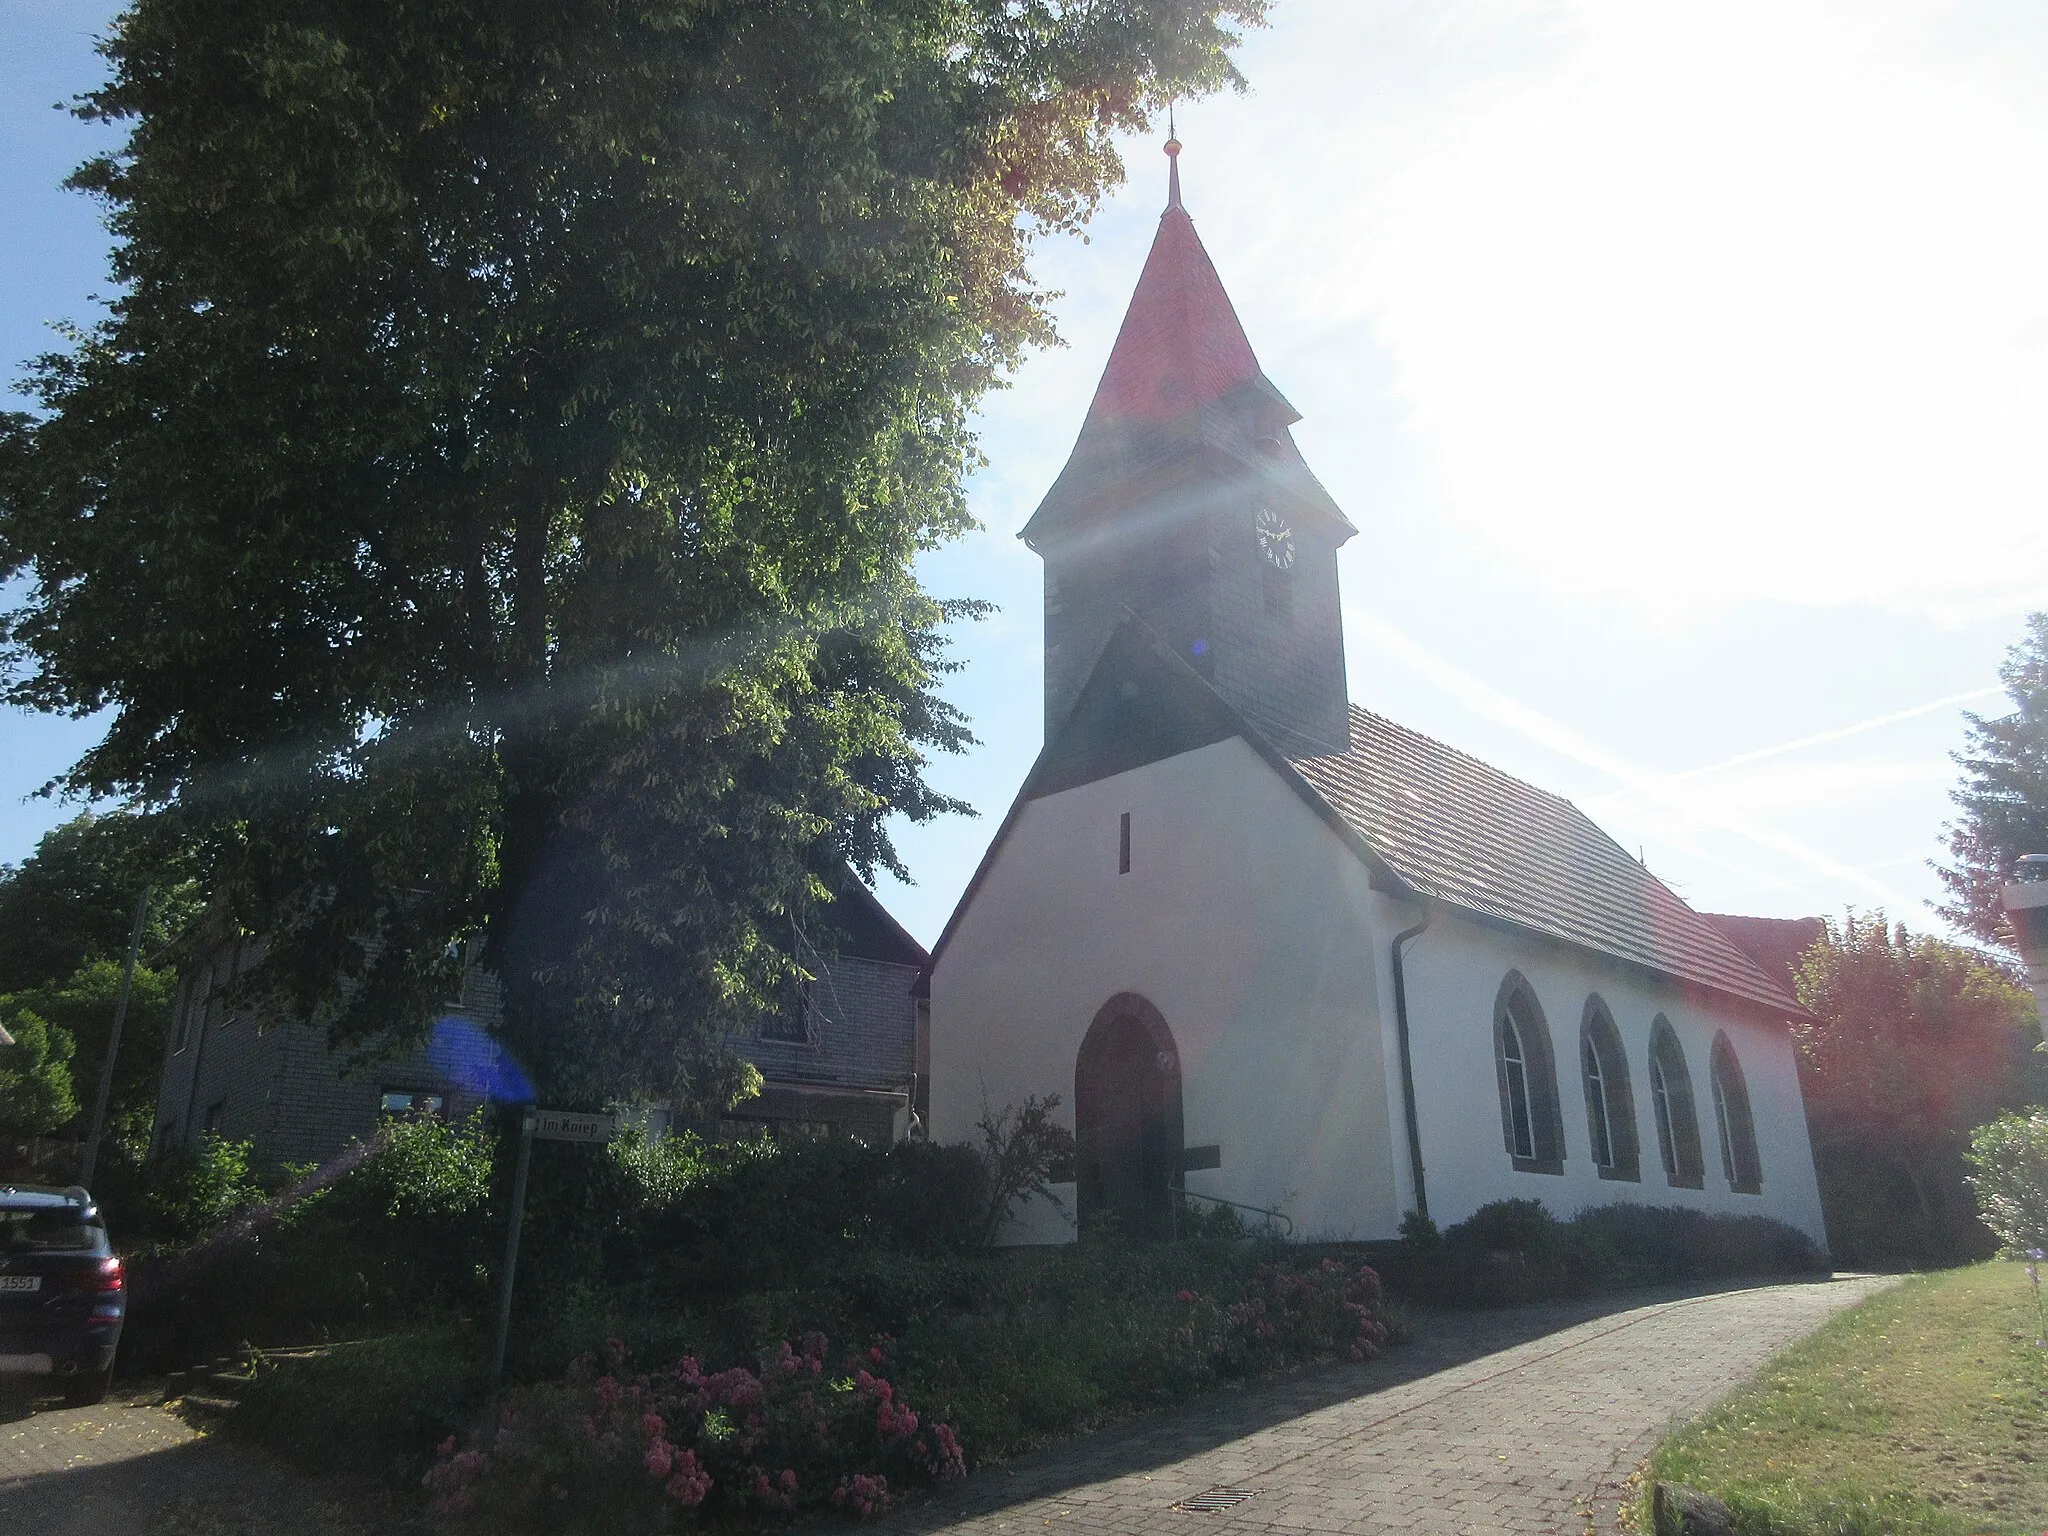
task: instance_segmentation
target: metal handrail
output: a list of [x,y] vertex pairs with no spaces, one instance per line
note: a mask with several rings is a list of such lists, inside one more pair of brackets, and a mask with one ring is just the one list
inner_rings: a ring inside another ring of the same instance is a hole
[[1175,1192],[1183,1199],[1197,1199],[1206,1200],[1218,1205],[1251,1212],[1265,1217],[1269,1225],[1275,1221],[1285,1224],[1280,1236],[1290,1237],[1294,1229],[1293,1221],[1282,1211],[1254,1206],[1178,1186]]

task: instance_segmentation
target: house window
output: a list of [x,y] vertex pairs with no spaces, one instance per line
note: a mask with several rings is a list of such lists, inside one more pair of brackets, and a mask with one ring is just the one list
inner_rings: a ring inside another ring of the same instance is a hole
[[1597,996],[1589,999],[1581,1034],[1580,1056],[1591,1152],[1596,1169],[1601,1178],[1633,1180],[1639,1179],[1639,1162],[1633,1103],[1626,1057],[1611,1017]]
[[205,1133],[220,1136],[223,1131],[225,1112],[225,1098],[209,1104],[204,1113],[203,1128]]
[[1659,1016],[1653,1027],[1650,1054],[1650,1083],[1661,1157],[1667,1182],[1673,1187],[1704,1188],[1703,1158],[1689,1073],[1677,1036],[1667,1021]]
[[441,1093],[385,1088],[380,1095],[380,1111],[384,1116],[431,1115],[440,1113],[445,1108],[445,1099]]
[[1532,991],[1518,974],[1509,974],[1496,1005],[1494,1035],[1504,1143],[1514,1169],[1525,1172],[1562,1173],[1563,1154],[1554,1067],[1547,1026]]
[[1725,1033],[1717,1033],[1711,1053],[1711,1083],[1724,1175],[1733,1192],[1761,1193],[1761,1171],[1750,1102],[1741,1066]]
[[762,1018],[758,1027],[759,1038],[764,1041],[797,1044],[810,1044],[814,1037],[811,1027],[814,981],[806,978],[795,1007]]
[[1128,874],[1131,870],[1131,816],[1129,812],[1125,812],[1120,815],[1119,838],[1119,874]]

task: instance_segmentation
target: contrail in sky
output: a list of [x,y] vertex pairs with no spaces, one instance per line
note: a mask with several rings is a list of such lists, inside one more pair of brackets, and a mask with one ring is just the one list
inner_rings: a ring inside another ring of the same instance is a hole
[[1669,775],[1670,780],[1687,780],[1758,761],[1845,739],[1895,723],[1975,701],[2002,693],[2002,688],[1991,686],[1956,694],[1853,724],[1817,733],[1775,746],[1750,751],[1710,764]]
[[1842,884],[1858,889],[1893,912],[1913,911],[1919,905],[1866,873],[1774,828],[1736,816],[1697,790],[1678,788],[1673,775],[1654,772],[1624,758],[1556,720],[1513,699],[1427,649],[1377,617],[1346,604],[1346,628],[1362,634],[1444,688],[1479,715],[1515,730],[1567,758],[1614,778],[1651,801],[1677,813],[1736,834]]

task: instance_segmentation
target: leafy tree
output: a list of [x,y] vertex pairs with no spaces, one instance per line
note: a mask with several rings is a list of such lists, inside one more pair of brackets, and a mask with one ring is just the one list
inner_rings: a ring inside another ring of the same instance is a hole
[[2003,910],[2001,890],[2019,856],[2048,852],[2048,611],[2030,615],[2025,636],[2010,649],[1999,674],[2014,707],[2010,714],[1992,719],[1966,713],[1969,748],[1957,758],[1965,777],[1952,796],[1961,814],[1947,829],[1952,866],[1937,871],[1950,895],[1941,915],[1984,941],[2010,948],[2013,942]]
[[2007,1255],[2016,1256],[2048,1246],[2048,1109],[2036,1108],[2026,1115],[2008,1113],[1975,1130],[1967,1160],[1974,1171],[1970,1179],[1985,1225],[1994,1233]]
[[505,983],[514,1043],[552,1092],[720,1101],[741,1082],[721,1043],[798,983],[788,933],[811,926],[839,869],[898,868],[886,822],[961,809],[924,782],[925,754],[966,744],[965,722],[935,696],[945,623],[976,611],[921,592],[910,560],[964,528],[970,408],[1051,327],[1024,263],[1035,234],[1078,227],[1121,170],[1111,143],[1164,100],[1236,82],[1226,51],[1265,0],[587,0],[567,5],[441,0],[136,0],[105,46],[114,74],[83,115],[133,125],[128,145],[72,178],[107,204],[121,293],[106,324],[34,366],[43,415],[0,432],[0,570],[32,573],[30,597],[7,618],[15,705],[113,716],[64,787],[153,805],[204,841],[225,920],[270,937],[257,1003],[330,1019],[337,1038],[365,1041],[416,1031],[452,983],[454,938],[484,930]]
[[78,1112],[69,1064],[75,1046],[67,1030],[53,1026],[29,1009],[9,1007],[0,1001],[0,1018],[15,1044],[0,1047],[0,1130],[17,1135],[40,1135],[61,1127]]
[[48,832],[20,867],[0,867],[0,994],[64,982],[92,962],[123,958],[136,904],[145,886],[156,888],[142,941],[145,953],[158,952],[197,915],[200,903],[194,856],[159,819],[131,814],[97,815],[84,814]]
[[1832,1240],[1838,1259],[1943,1262],[1971,1256],[1983,1245],[1963,1176],[1970,1131],[2001,1111],[2041,1097],[2041,1058],[2031,1051],[2041,1036],[2032,995],[2014,977],[1973,950],[1852,912],[1805,955],[1796,975],[1799,999],[1815,1018],[1796,1030],[1811,1131]]
[[[176,980],[170,970],[137,966],[109,1103],[107,1135],[139,1156],[147,1150],[154,1122],[158,1082],[164,1059],[164,1038]],[[91,962],[62,983],[29,988],[0,998],[0,1010],[26,1009],[42,1019],[77,1047],[71,1055],[70,1073],[77,1101],[73,1111],[89,1111],[98,1087],[120,985],[122,965],[111,958]]]

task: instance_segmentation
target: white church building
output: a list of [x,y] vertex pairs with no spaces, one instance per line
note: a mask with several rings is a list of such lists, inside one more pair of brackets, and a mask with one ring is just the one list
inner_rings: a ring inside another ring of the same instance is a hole
[[1101,1211],[1141,1234],[1168,1231],[1178,1208],[1226,1202],[1285,1213],[1301,1237],[1389,1239],[1412,1210],[1448,1227],[1492,1200],[1536,1197],[1558,1216],[1617,1200],[1772,1216],[1826,1243],[1789,1022],[1801,1013],[1781,978],[1768,974],[1569,803],[1348,700],[1336,550],[1356,533],[1291,441],[1298,414],[1264,375],[1180,198],[1176,159],[1167,208],[1077,444],[1022,536],[1045,564],[1045,746],[935,947],[926,970],[930,1134],[972,1142],[983,1111],[1057,1093],[1079,1144],[1075,1183],[1015,1213],[1014,1241],[1066,1241]]

